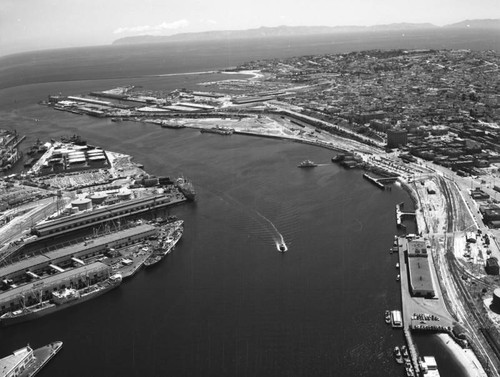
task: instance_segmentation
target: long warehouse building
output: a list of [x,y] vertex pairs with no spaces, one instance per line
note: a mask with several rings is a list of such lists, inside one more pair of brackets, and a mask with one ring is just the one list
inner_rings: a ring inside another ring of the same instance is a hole
[[153,209],[182,202],[186,200],[182,194],[174,196],[167,194],[123,201],[119,203],[83,212],[70,216],[39,224],[34,227],[32,233],[40,237],[59,235],[65,233],[90,227],[103,222],[114,220],[123,217],[149,211]]
[[122,230],[83,242],[78,244],[65,247],[51,251],[4,266],[0,268],[0,280],[3,289],[15,288],[18,285],[26,284],[46,277],[51,275],[73,270],[79,266],[86,265],[88,261],[92,261],[98,256],[102,255],[112,248],[118,248],[134,244],[148,239],[158,234],[158,228],[152,225],[147,224],[143,224],[135,227]]

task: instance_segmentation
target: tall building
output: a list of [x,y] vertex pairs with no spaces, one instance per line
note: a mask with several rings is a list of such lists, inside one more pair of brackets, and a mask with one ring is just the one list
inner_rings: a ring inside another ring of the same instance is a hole
[[408,141],[408,131],[404,129],[389,129],[386,131],[387,135],[387,147],[390,148],[397,148],[397,147],[406,145]]

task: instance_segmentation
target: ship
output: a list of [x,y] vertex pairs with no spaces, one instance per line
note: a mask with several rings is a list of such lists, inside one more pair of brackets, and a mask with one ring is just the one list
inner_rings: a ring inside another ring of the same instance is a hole
[[166,236],[155,250],[152,255],[149,256],[144,263],[145,267],[149,267],[159,262],[168,254],[173,250],[183,234],[183,220],[177,220],[169,224],[169,235]]
[[181,177],[177,179],[175,184],[176,186],[186,198],[189,201],[194,201],[195,199],[196,193],[194,188],[191,182],[187,180],[183,177]]
[[96,284],[88,286],[82,289],[68,288],[61,290],[52,292],[52,296],[50,300],[40,301],[39,303],[16,310],[5,313],[0,317],[0,324],[6,326],[39,318],[58,311],[89,300],[99,296],[117,287],[121,284],[122,280],[121,274],[114,274],[107,279]]
[[200,129],[200,132],[203,133],[214,133],[222,135],[231,135],[234,133],[234,129],[229,127],[219,126],[217,124],[217,126],[209,128],[204,128]]
[[305,168],[316,167],[319,165],[310,160],[304,160],[298,165],[296,165],[300,168]]
[[2,376],[8,376],[31,377],[35,375],[58,353],[64,342],[57,341],[33,350],[29,345],[15,351],[10,355],[1,359],[0,360],[0,370],[2,370]]

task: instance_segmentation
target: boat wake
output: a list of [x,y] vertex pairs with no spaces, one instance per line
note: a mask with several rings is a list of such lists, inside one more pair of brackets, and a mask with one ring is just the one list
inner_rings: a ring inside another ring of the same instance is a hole
[[268,222],[271,226],[274,232],[273,237],[273,239],[276,245],[277,250],[281,252],[284,252],[288,250],[288,248],[284,240],[284,239],[283,235],[279,232],[273,222],[259,212],[255,211],[259,216]]

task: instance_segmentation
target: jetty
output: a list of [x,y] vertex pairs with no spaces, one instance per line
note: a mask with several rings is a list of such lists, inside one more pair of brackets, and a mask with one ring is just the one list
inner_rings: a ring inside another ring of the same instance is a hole
[[395,182],[398,178],[399,177],[388,177],[376,178],[364,173],[363,178],[367,180],[379,188],[383,190],[387,188],[384,183],[391,183]]
[[402,222],[403,218],[406,217],[414,217],[416,216],[415,212],[413,212],[403,211],[404,207],[404,202],[402,202],[396,205],[396,219],[397,227],[400,228],[398,227],[406,228],[406,227]]

